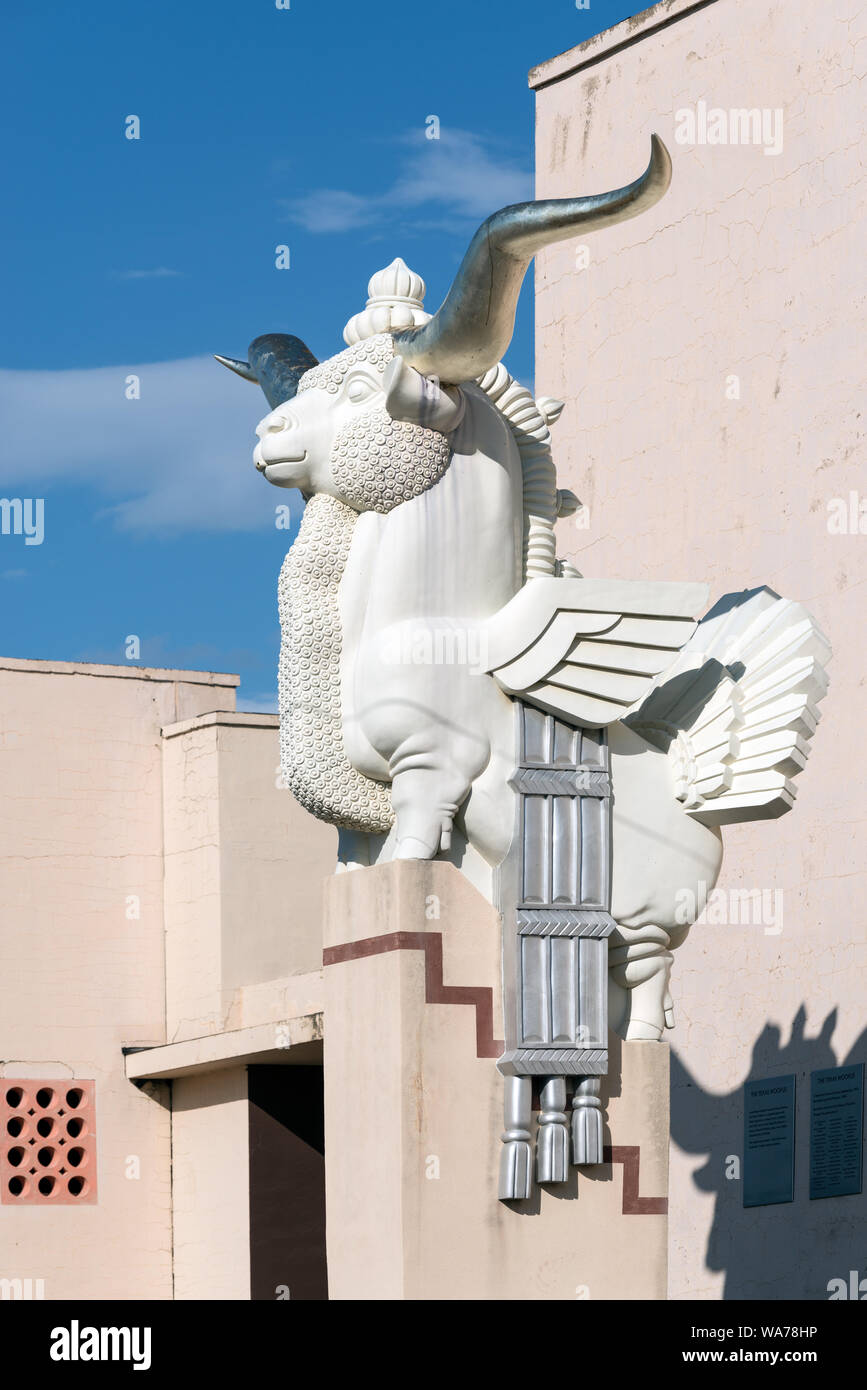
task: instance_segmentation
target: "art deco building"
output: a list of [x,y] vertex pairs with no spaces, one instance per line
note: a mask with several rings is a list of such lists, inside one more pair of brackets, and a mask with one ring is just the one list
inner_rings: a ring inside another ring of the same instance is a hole
[[[456,945],[472,891],[448,865],[443,919],[395,932],[363,978],[392,1042],[427,1036],[466,1052],[467,1091],[451,1098],[447,1123],[416,1094],[416,1171],[388,1127],[407,1094],[341,1093],[338,1068],[352,1046],[339,1009],[350,957],[341,944],[342,887],[332,878],[337,832],[309,817],[280,785],[277,716],[235,712],[236,676],[33,660],[0,660],[0,902],[2,913],[0,1280],[32,1282],[47,1299],[319,1299],[351,1289],[353,1251],[380,1222],[382,1261],[367,1272],[369,1297],[482,1297],[827,1298],[829,1283],[863,1261],[867,1219],[862,1195],[810,1198],[810,1089],[814,1072],[865,1060],[864,855],[859,856],[865,757],[860,623],[867,542],[859,531],[865,178],[857,79],[867,32],[854,0],[796,10],[772,0],[668,0],[535,69],[538,198],[618,186],[627,156],[640,165],[652,130],[664,138],[675,161],[671,191],[649,216],[545,250],[536,261],[537,390],[567,403],[553,434],[560,479],[585,505],[560,525],[560,551],[593,578],[710,580],[712,596],[764,583],[810,608],[835,650],[824,720],[791,816],[728,829],[719,897],[676,956],[668,1147],[668,1043],[615,1046],[607,1097],[610,1150],[600,1181],[580,1179],[579,1201],[540,1208],[561,1262],[520,1268],[501,1285],[500,1210],[491,1196],[486,1264],[465,1287],[446,1232],[472,1194],[449,1175],[443,1154],[493,1161],[472,1136],[498,1136],[501,1115],[472,1102],[496,1055],[496,929],[464,951]],[[795,1078],[793,1201],[743,1205],[744,1083]],[[442,1213],[409,1231],[406,1214],[431,1175]],[[404,1228],[379,1207],[378,1170],[402,1192]],[[369,904],[400,922],[401,878]],[[352,1117],[377,1141],[347,1157]],[[336,1068],[328,1123],[322,1110],[324,1065]],[[599,1250],[589,1293],[578,1257]],[[398,1245],[413,1269],[385,1268]],[[331,1210],[326,1271],[326,1170]],[[566,1208],[575,1231],[556,1236]]]

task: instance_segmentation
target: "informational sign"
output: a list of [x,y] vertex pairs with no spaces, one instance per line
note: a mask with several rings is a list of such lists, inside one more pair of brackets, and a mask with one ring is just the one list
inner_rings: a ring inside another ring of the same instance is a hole
[[793,1201],[794,1184],[795,1074],[745,1082],[744,1098],[743,1206],[749,1207]]
[[862,1166],[864,1063],[813,1071],[811,1077],[810,1120],[810,1199],[857,1194],[862,1192]]

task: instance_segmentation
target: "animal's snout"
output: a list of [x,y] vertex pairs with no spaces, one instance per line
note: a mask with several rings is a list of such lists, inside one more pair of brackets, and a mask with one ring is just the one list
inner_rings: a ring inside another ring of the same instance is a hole
[[[264,474],[270,466],[280,469],[284,465],[296,465],[303,462],[307,455],[304,439],[304,432],[300,427],[299,417],[286,402],[275,409],[258,424],[256,431],[259,441],[254,450],[253,458],[256,468]],[[286,486],[295,485],[278,472],[273,476],[267,475],[270,481]]]
[[258,438],[262,439],[271,434],[280,433],[297,427],[297,420],[291,411],[287,410],[284,405],[274,410],[258,424],[255,431]]

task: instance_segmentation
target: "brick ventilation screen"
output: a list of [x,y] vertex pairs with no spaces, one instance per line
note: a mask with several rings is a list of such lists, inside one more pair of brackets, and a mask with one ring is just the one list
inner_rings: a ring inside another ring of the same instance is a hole
[[69,1205],[95,1203],[96,1196],[95,1082],[41,1080],[3,1080],[0,1095],[0,1124],[2,1128],[2,1148],[0,1152],[0,1202],[7,1204]]

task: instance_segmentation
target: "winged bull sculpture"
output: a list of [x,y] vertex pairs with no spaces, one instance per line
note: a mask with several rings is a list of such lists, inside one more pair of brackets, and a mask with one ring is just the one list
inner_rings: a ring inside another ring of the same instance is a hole
[[[258,426],[255,465],[274,486],[301,489],[306,504],[298,535],[284,562],[279,582],[281,759],[285,781],[306,809],[340,828],[339,862],[348,868],[396,859],[450,857],[484,892],[518,911],[520,939],[512,948],[526,1012],[530,975],[555,971],[556,938],[607,937],[612,1024],[628,1039],[657,1039],[673,1021],[668,983],[673,951],[689,929],[678,906],[691,888],[697,916],[720,871],[723,824],[778,816],[790,808],[826,686],[827,643],[805,610],[765,589],[723,597],[703,620],[706,585],[586,579],[556,555],[554,523],[579,503],[558,487],[548,430],[563,406],[515,383],[500,360],[510,343],[521,282],[537,249],[635,217],[654,206],[668,188],[672,168],[664,144],[653,135],[649,166],[636,181],[605,195],[524,203],[495,212],[476,232],[443,304],[432,317],[423,311],[424,283],[398,259],[370,281],[368,305],[345,326],[346,348],[320,364],[298,337],[269,333],[252,341],[247,360],[217,359],[262,388],[272,410]],[[557,982],[539,1027],[518,1023],[503,1070],[514,1075],[590,1075],[604,1069],[604,1017],[588,1025],[575,1010],[557,1035]],[[527,1091],[524,1081],[513,1093],[510,1169],[500,1195],[527,1195]],[[562,1143],[554,1138],[539,1161],[542,1181],[563,1177]],[[525,865],[547,835],[543,880],[531,893]],[[576,1111],[577,1136],[594,1101],[585,1094]],[[547,1099],[563,1121],[560,1080]],[[523,870],[506,869],[522,836]],[[584,1155],[602,1151],[592,1138],[574,1141]],[[572,1049],[562,1067],[551,1060],[565,1041]],[[574,998],[574,963],[562,978]],[[588,796],[606,812],[594,821]]]

